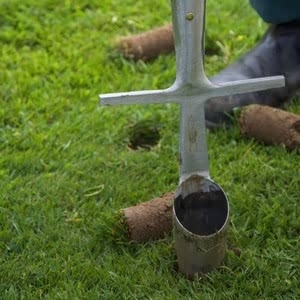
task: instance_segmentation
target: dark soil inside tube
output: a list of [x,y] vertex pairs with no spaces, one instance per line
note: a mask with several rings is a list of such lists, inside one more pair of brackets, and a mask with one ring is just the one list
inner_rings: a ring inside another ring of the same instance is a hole
[[219,231],[223,226],[226,221],[227,216],[228,212],[228,206],[226,197],[222,190],[214,190],[216,191],[200,192],[192,193],[183,199],[181,195],[175,199],[174,203],[176,215],[181,224],[189,231],[195,234],[204,236],[213,234]]

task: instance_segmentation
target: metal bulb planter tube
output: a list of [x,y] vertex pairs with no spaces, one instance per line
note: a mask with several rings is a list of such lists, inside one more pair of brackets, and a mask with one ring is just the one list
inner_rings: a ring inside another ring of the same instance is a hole
[[195,274],[205,274],[221,264],[226,254],[226,238],[229,219],[229,204],[226,195],[220,186],[208,179],[197,175],[193,175],[181,183],[175,193],[173,209],[174,238],[179,270],[190,278],[193,278]]
[[170,88],[163,90],[128,92],[99,95],[102,105],[166,103],[179,103],[181,108],[180,133],[180,175],[179,186],[175,194],[173,214],[175,247],[178,261],[179,271],[191,278],[198,274],[207,273],[221,264],[226,252],[226,235],[229,217],[229,206],[227,198],[222,189],[210,179],[208,153],[207,149],[204,102],[211,98],[251,92],[284,86],[284,77],[278,76],[229,82],[218,85],[211,83],[206,76],[204,70],[204,36],[205,0],[171,0],[172,10],[172,16],[177,68],[176,80]]

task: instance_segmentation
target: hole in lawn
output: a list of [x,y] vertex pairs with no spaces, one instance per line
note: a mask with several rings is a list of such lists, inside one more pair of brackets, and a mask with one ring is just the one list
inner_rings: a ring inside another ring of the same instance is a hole
[[128,146],[132,149],[136,150],[139,148],[149,149],[154,146],[159,142],[160,138],[160,134],[161,124],[156,121],[152,120],[142,120],[133,125],[130,129],[131,130],[130,135],[129,142]]

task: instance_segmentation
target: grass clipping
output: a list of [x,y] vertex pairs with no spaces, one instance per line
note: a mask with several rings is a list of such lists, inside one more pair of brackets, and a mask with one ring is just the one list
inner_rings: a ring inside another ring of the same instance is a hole
[[255,104],[248,106],[241,111],[238,121],[241,132],[245,135],[256,139],[268,145],[279,145],[290,150],[300,151],[300,115],[284,111],[280,109]]

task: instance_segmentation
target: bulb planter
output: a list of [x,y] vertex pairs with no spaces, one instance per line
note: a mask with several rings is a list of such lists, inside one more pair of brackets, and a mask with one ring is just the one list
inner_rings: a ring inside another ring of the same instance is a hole
[[179,271],[191,278],[198,274],[205,274],[221,264],[225,256],[226,250],[226,240],[229,217],[229,204],[226,195],[220,186],[208,179],[197,175],[193,175],[183,182],[177,189],[174,196],[173,215],[173,231]]
[[217,184],[210,180],[208,152],[207,148],[204,104],[208,99],[262,90],[284,86],[284,78],[280,76],[250,79],[224,83],[216,85],[209,81],[204,70],[204,64],[205,0],[171,0],[172,12],[172,21],[176,59],[176,78],[172,86],[166,89],[105,94],[100,95],[101,105],[113,105],[163,103],[176,103],[180,105],[180,145],[179,156],[180,168],[179,175],[180,183],[175,195],[173,214],[175,245],[180,273],[185,273],[189,278],[198,273],[205,273],[220,265],[224,257],[226,249],[226,232],[228,224],[229,206],[225,193]]

